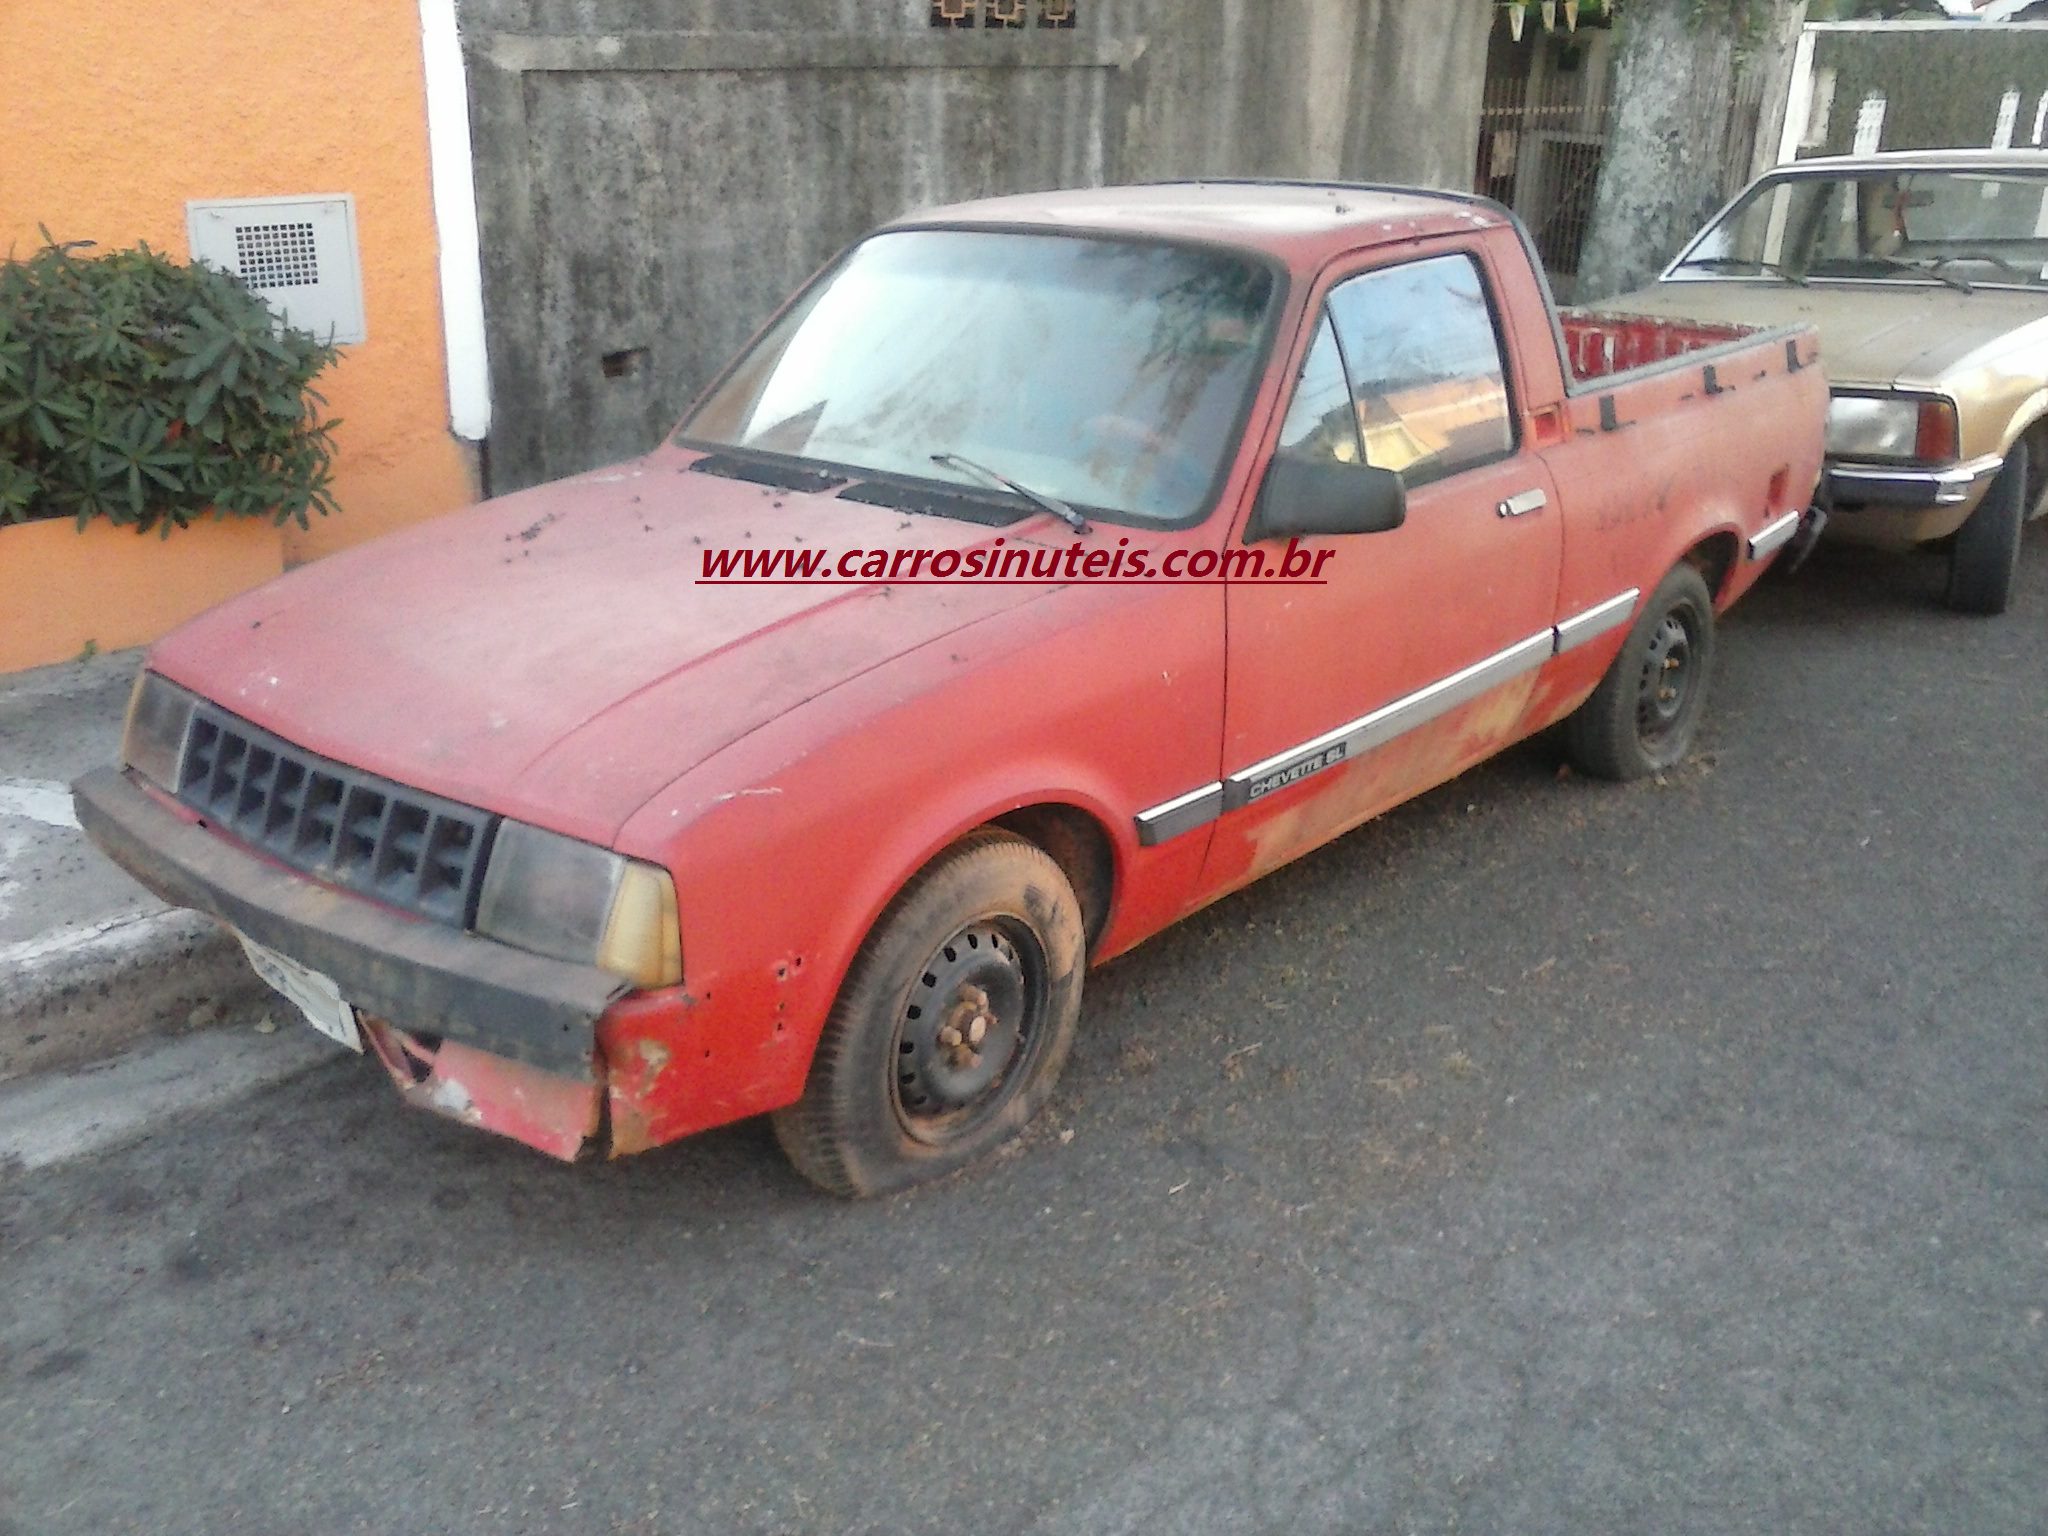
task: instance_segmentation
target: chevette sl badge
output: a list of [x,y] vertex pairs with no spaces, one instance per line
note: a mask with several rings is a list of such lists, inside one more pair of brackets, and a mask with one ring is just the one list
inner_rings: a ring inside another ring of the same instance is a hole
[[1269,794],[1297,783],[1343,760],[1347,755],[1346,743],[1340,742],[1307,758],[1255,780],[1249,786],[1246,798],[1248,803],[1254,802]]

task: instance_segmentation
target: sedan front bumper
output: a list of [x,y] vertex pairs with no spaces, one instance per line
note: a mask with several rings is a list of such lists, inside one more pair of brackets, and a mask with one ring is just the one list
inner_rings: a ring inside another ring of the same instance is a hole
[[105,853],[147,888],[171,904],[197,909],[336,981],[345,999],[366,1014],[398,1021],[411,1033],[439,1036],[590,1086],[599,1082],[594,1023],[629,986],[611,972],[533,954],[427,920],[411,918],[277,865],[162,800],[124,769],[104,768],[85,775],[72,786],[79,823]]
[[1993,455],[1938,469],[1828,461],[1825,478],[1834,505],[1868,505],[1901,508],[1929,508],[1955,506],[1972,500],[2004,466],[2001,456]]

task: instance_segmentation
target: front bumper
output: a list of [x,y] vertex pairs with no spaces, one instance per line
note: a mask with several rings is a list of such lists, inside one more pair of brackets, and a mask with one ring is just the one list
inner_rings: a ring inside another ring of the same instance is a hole
[[595,1022],[629,985],[608,971],[527,953],[468,932],[405,916],[272,863],[161,800],[123,769],[103,767],[73,783],[79,824],[106,854],[151,891],[172,904],[200,910],[335,980],[347,1000],[366,1013],[402,1022],[409,1032],[436,1035],[588,1085],[598,1080]]
[[1999,455],[1990,456],[1939,469],[1848,463],[1830,460],[1826,467],[1826,482],[1834,505],[1867,505],[1895,508],[1929,508],[1958,506],[1975,498],[2004,465]]

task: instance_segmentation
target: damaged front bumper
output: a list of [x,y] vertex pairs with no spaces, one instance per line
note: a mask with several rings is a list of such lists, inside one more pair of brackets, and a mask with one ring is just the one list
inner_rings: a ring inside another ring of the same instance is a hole
[[621,978],[598,968],[535,955],[464,931],[408,917],[271,863],[147,788],[125,769],[107,768],[91,772],[72,785],[80,825],[108,856],[166,902],[206,912],[246,936],[332,979],[358,1012],[371,1044],[411,1101],[563,1157],[572,1157],[601,1130],[606,1083],[596,1039],[596,1022],[629,988]]

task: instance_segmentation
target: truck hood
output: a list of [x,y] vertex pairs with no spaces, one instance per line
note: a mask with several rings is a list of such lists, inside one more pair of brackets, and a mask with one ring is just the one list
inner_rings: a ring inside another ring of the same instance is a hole
[[1866,283],[1840,286],[1691,280],[1659,284],[1597,304],[1596,309],[1765,326],[1800,322],[1817,326],[1822,338],[1821,359],[1831,381],[1838,384],[1940,386],[1948,374],[1973,366],[1985,352],[2001,349],[2008,336],[2048,315],[2048,293],[1981,287],[1968,294],[1940,285]]
[[493,500],[307,566],[210,611],[155,647],[151,667],[295,744],[396,781],[595,841],[610,842],[628,817],[666,784],[763,723],[863,672],[959,628],[1046,595],[1047,587],[979,584],[698,585],[703,551],[716,548],[947,549],[1040,542],[1050,518],[998,529],[691,472],[696,455],[669,448],[641,460]]

